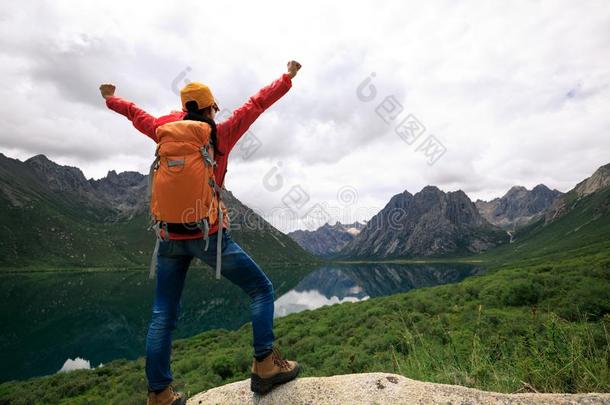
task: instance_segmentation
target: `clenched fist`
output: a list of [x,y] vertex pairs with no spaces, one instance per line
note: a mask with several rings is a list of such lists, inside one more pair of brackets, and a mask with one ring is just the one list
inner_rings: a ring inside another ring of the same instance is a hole
[[294,78],[301,67],[301,64],[296,61],[292,60],[290,61],[289,61],[287,65],[288,69],[288,73],[291,78]]
[[114,95],[116,88],[113,84],[102,84],[99,89],[103,98],[106,99]]

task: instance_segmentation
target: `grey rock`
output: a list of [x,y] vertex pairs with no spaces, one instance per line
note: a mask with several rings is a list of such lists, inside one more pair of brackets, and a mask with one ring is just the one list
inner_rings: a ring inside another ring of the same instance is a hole
[[313,254],[323,257],[329,257],[338,252],[348,243],[356,237],[364,227],[366,225],[358,222],[350,224],[342,224],[337,221],[335,225],[325,224],[314,231],[304,230],[299,230],[288,233],[289,236],[303,248]]
[[118,211],[119,217],[128,219],[147,211],[148,207],[147,193],[148,185],[148,176],[142,174],[138,172],[128,171],[117,174],[114,170],[108,172],[107,176],[98,180],[91,179],[89,180],[98,197],[102,199],[109,205]]
[[584,180],[576,185],[574,189],[578,196],[581,197],[593,193],[606,187],[610,186],[610,163],[599,168],[594,172],[592,176]]
[[519,227],[527,224],[544,214],[563,194],[557,190],[551,190],[543,184],[540,184],[529,190],[521,186],[514,186],[502,197],[488,201],[477,200],[475,204],[482,216],[489,222],[506,230],[514,230]]
[[580,199],[605,188],[610,186],[610,163],[597,169],[593,174],[593,175],[577,184],[576,186],[553,204],[545,214],[545,224],[552,222],[561,217],[571,210],[571,208],[577,204]]
[[304,405],[314,404],[318,405],[401,404],[461,404],[465,405],[486,404],[526,405],[533,404],[610,404],[610,394],[603,393],[570,394],[524,393],[508,394],[485,391],[453,385],[422,382],[391,373],[368,373],[331,376],[327,377],[315,377],[299,378],[283,385],[275,387],[271,392],[263,396],[251,392],[249,379],[214,388],[191,397],[186,405],[254,404],[261,405]]
[[462,190],[446,193],[433,186],[427,186],[413,196],[407,191],[393,196],[385,207],[369,221],[359,234],[340,251],[338,256],[356,258],[362,257],[381,258],[416,257],[425,257],[464,253],[477,253],[508,241],[508,236],[505,232],[489,223],[480,215],[476,207]]
[[60,165],[48,159],[45,155],[39,154],[23,162],[29,166],[40,176],[46,181],[51,190],[59,192],[69,192],[76,193],[83,195],[92,191],[91,185],[85,177],[81,170],[75,167]]

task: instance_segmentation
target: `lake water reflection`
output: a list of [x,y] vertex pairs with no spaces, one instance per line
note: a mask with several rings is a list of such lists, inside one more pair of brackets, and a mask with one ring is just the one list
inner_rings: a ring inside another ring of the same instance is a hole
[[467,277],[484,273],[485,269],[481,267],[465,264],[387,264],[352,264],[323,266],[309,274],[303,279],[291,290],[277,299],[275,303],[275,316],[278,317],[308,309],[313,309],[326,305],[365,300],[369,298],[405,292],[411,289],[458,282]]
[[[117,358],[134,359],[145,354],[145,341],[154,293],[154,284],[145,270],[140,272],[67,272],[5,273],[0,288],[0,320],[2,327],[0,338],[0,381],[32,377],[90,364],[92,368]],[[265,268],[276,289],[276,316],[336,303],[361,300],[410,290],[416,288],[460,281],[466,277],[484,272],[483,268],[465,265],[401,265],[391,264],[363,265],[333,265],[316,268],[274,267]],[[174,339],[191,336],[204,331],[217,328],[236,329],[250,320],[249,299],[240,289],[225,280],[219,282],[214,279],[213,272],[200,268],[191,268],[188,273],[182,298],[178,327],[174,333]]]

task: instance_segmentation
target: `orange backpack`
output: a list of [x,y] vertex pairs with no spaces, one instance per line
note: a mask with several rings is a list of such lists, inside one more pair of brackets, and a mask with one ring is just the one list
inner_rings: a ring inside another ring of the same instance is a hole
[[[184,120],[167,123],[157,128],[156,132],[158,144],[155,154],[156,158],[151,167],[149,178],[149,190],[152,227],[158,235],[150,271],[150,278],[153,278],[156,268],[156,258],[160,239],[169,240],[168,223],[177,223],[200,228],[204,235],[206,251],[208,247],[208,233],[210,225],[218,221],[216,278],[220,279],[220,259],[222,235],[223,212],[221,200],[221,187],[215,182],[214,170],[216,163],[213,158],[213,147],[211,143],[211,128],[208,123],[191,120]],[[161,229],[165,230],[161,237]]]

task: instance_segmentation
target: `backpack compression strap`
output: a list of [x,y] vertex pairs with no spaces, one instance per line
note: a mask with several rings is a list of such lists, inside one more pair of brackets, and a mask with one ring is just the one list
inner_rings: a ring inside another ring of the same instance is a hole
[[[157,263],[157,255],[159,247],[160,235],[160,225],[158,221],[151,215],[151,224],[148,230],[155,229],[156,236],[156,241],[151,260],[149,276],[150,279],[153,279],[155,275]],[[158,153],[159,147],[157,146],[155,153],[155,158],[153,162],[150,167],[149,174],[147,192],[147,200],[150,203],[152,191],[153,178],[155,173],[159,166],[160,158]],[[168,233],[166,233],[166,237],[170,237]]]
[[[153,279],[156,273],[157,261],[157,257],[159,246],[161,240],[168,241],[169,239],[169,234],[168,227],[167,223],[159,221],[154,221],[154,222],[149,229],[154,229],[156,236],[156,240],[154,249],[152,254],[149,275],[149,279]],[[162,238],[161,234],[161,229],[163,226],[164,234]]]
[[216,279],[221,279],[221,257],[222,243],[223,221],[223,213],[221,205],[221,189],[218,185],[213,179],[209,179],[209,183],[215,191],[218,201],[218,230],[217,234],[216,267]]
[[[218,225],[216,259],[216,279],[220,279],[221,277],[222,234],[223,214],[220,202],[221,202],[221,190],[213,178],[209,178],[208,182],[215,192],[218,200]],[[218,164],[212,157],[209,152],[210,144],[207,144],[200,147],[200,154],[205,164],[209,167],[214,167]],[[207,250],[208,245],[207,232],[204,235],[206,241],[205,244],[205,250]]]

